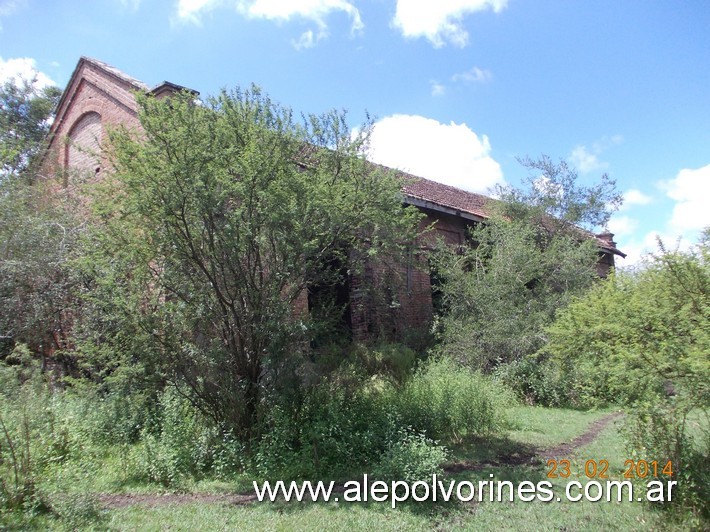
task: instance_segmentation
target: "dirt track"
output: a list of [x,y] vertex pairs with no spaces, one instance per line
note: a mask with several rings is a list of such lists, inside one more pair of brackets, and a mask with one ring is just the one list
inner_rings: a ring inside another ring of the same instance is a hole
[[[532,452],[517,453],[500,457],[496,462],[461,462],[450,464],[444,467],[445,471],[451,473],[466,471],[476,471],[492,467],[524,465],[525,464],[534,465],[546,462],[549,458],[568,457],[578,449],[594,441],[602,430],[624,414],[618,413],[612,413],[590,424],[586,431],[572,440],[552,447],[536,449]],[[96,497],[104,508],[110,509],[123,508],[138,504],[155,507],[167,505],[196,503],[207,504],[219,503],[231,505],[243,505],[252,503],[257,501],[256,495],[252,492],[243,494],[222,494],[202,493],[180,494],[101,494]],[[337,485],[333,490],[338,491],[343,488]]]

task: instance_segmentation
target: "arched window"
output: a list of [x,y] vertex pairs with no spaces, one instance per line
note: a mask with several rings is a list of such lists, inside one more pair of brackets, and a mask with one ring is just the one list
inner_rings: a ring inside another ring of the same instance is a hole
[[66,151],[66,168],[79,174],[90,175],[100,172],[101,158],[100,148],[103,130],[101,123],[101,116],[95,112],[88,112],[80,117],[70,129]]

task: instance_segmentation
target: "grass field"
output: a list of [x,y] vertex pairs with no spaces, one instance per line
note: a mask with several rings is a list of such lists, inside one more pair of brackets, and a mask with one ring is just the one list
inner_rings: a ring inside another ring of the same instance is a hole
[[[245,497],[252,489],[248,479],[235,483],[202,482],[183,487],[192,494],[166,493],[155,486],[134,484],[121,477],[121,464],[118,456],[107,456],[101,465],[83,469],[74,466],[70,478],[57,471],[53,478],[46,478],[47,489],[66,489],[64,505],[60,505],[61,519],[39,515],[29,522],[6,521],[5,526],[42,529],[150,530],[432,530],[609,530],[690,529],[694,524],[673,522],[668,514],[641,502],[530,502],[404,503],[392,509],[388,503],[338,503],[258,502]],[[547,457],[570,460],[571,477],[552,479],[555,493],[563,493],[565,482],[572,479],[587,480],[583,473],[586,460],[608,460],[610,479],[621,479],[627,455],[620,432],[625,419],[609,411],[593,412],[515,406],[508,412],[512,429],[498,437],[464,443],[452,450],[452,461],[446,466],[448,479],[476,481],[488,479],[535,482],[548,478]],[[96,457],[87,457],[86,465],[101,463]]]

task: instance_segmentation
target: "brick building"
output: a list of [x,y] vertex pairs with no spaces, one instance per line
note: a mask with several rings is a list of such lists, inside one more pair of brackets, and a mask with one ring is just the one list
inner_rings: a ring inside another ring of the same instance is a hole
[[[100,175],[102,168],[101,146],[107,124],[121,124],[131,128],[140,128],[136,102],[133,95],[138,90],[160,97],[184,88],[167,81],[153,88],[100,61],[82,57],[74,71],[58,105],[56,116],[50,131],[49,147],[45,157],[46,171],[65,176],[65,185],[71,186],[71,175],[82,174]],[[355,340],[363,340],[373,333],[373,327],[391,327],[390,333],[400,334],[408,330],[428,330],[432,317],[432,286],[430,274],[425,259],[415,259],[401,271],[401,289],[397,290],[398,305],[393,315],[386,316],[373,305],[365,301],[359,291],[360,279],[350,279],[344,292],[338,296],[348,304],[347,320]],[[405,175],[406,179],[403,189],[405,203],[415,206],[425,214],[423,225],[433,224],[434,229],[427,237],[433,240],[441,237],[448,243],[456,246],[464,244],[468,227],[487,218],[486,203],[490,200],[485,196],[465,191],[416,176]],[[598,273],[604,277],[614,264],[614,255],[625,256],[616,247],[611,233],[596,235],[599,246]],[[378,276],[378,266],[373,264],[367,275]],[[304,294],[301,303],[304,307],[308,304],[308,295]]]

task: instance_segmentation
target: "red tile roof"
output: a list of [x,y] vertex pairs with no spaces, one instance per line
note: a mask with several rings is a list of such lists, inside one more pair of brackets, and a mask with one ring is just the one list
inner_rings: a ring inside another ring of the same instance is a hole
[[[404,179],[403,191],[405,196],[405,200],[421,207],[429,207],[435,210],[437,206],[454,211],[456,215],[466,214],[475,219],[484,219],[490,217],[490,211],[485,207],[496,200],[484,195],[466,191],[461,189],[402,172],[397,174]],[[582,233],[596,240],[599,247],[611,253],[625,257],[625,254],[618,249],[611,233],[604,233],[597,235],[585,230],[579,229]]]
[[486,218],[489,214],[485,207],[488,202],[493,201],[489,197],[479,194],[462,190],[455,187],[436,182],[431,180],[408,174],[401,174],[405,179],[403,190],[406,197],[432,203],[481,218]]

